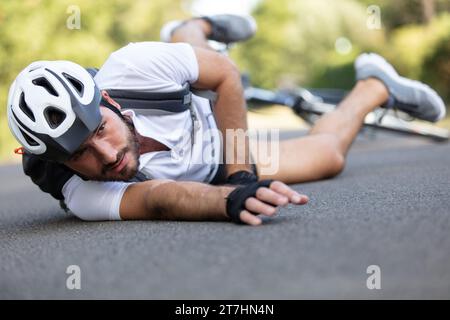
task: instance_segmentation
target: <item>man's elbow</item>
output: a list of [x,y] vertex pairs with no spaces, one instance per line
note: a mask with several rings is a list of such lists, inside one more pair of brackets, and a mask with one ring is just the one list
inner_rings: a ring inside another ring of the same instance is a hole
[[241,87],[242,87],[241,76],[240,70],[238,68],[234,62],[230,59],[226,57],[226,60],[227,62],[225,67],[226,71],[226,77],[228,81],[233,81],[233,83]]
[[241,86],[241,75],[239,70],[236,64],[228,57],[221,55],[219,59],[216,61],[218,70],[219,70],[218,75],[218,82],[216,83],[217,87],[211,89],[218,91],[223,87],[228,87],[231,83],[234,87],[237,86]]

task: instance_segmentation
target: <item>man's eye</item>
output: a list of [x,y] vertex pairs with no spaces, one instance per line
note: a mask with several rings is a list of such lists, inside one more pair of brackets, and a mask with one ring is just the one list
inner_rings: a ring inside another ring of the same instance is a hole
[[97,132],[99,133],[103,131],[105,128],[105,123],[101,124],[101,125],[98,130]]

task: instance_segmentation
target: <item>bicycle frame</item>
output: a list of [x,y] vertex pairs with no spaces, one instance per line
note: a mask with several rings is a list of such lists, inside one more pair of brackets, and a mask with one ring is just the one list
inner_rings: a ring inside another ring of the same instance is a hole
[[[251,86],[250,78],[248,74],[241,74],[241,80],[245,90],[245,98],[250,107],[255,109],[270,105],[281,105],[292,109],[292,111],[304,120],[311,125],[322,115],[335,109],[348,92],[340,89],[315,89],[297,88],[294,90],[277,90],[273,91]],[[409,115],[396,109],[392,110],[377,108],[366,116],[364,123],[364,127],[371,127],[377,129],[381,129],[404,134],[421,136],[429,138],[435,141],[448,141],[450,137],[450,133],[448,129],[441,128],[431,124],[419,122],[413,122]],[[227,55],[234,44],[224,45],[223,44],[215,50]],[[209,43],[214,45],[221,44],[210,40]]]
[[[298,88],[294,90],[285,91],[281,90],[275,91],[267,90],[247,85],[245,89],[245,97],[251,108],[260,108],[269,105],[282,105],[290,108],[299,116],[311,125],[322,115],[335,109],[339,103],[346,95],[347,91],[335,89],[312,89]],[[390,110],[378,108],[365,117],[364,125],[378,129],[388,130],[399,133],[418,135],[430,138],[436,141],[447,141],[450,135],[449,130],[429,124],[413,122],[406,120],[409,116],[400,111],[394,110]]]

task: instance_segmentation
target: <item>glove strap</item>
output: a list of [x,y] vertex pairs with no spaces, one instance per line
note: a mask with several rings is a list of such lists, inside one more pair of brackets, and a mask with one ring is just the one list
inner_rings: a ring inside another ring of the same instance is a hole
[[[226,208],[227,214],[233,222],[242,223],[242,221],[240,218],[240,213],[242,210],[246,210],[245,203],[246,200],[251,197],[255,197],[257,190],[261,187],[265,187],[269,188],[273,180],[262,180],[262,181],[250,183],[250,184],[238,187],[229,194],[226,199]],[[249,210],[248,211],[256,216],[256,213],[254,213]]]

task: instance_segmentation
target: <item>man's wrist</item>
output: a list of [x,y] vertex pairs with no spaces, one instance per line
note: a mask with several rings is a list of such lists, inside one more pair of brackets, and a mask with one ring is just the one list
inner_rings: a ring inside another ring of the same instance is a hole
[[226,165],[227,175],[227,177],[230,176],[235,173],[240,171],[244,171],[253,172],[251,164],[242,164],[238,165],[228,164],[230,165]]
[[227,213],[226,205],[229,194],[235,189],[235,187],[225,186],[219,186],[220,199],[219,204],[220,210],[224,217],[225,217],[228,219],[230,219],[229,215]]
[[227,184],[238,185],[245,185],[256,182],[258,181],[258,177],[253,171],[241,170],[229,175],[226,181]]

